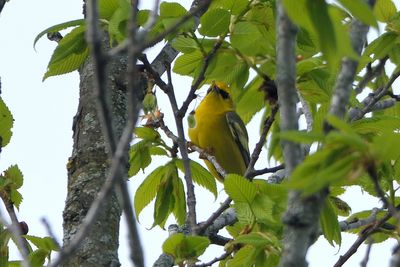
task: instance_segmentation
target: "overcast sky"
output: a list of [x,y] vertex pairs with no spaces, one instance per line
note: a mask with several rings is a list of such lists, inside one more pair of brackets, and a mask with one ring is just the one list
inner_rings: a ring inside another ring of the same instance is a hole
[[[82,0],[38,0],[34,1],[12,0],[5,5],[0,17],[0,75],[2,83],[2,97],[10,109],[15,119],[12,138],[10,144],[4,148],[0,156],[0,173],[12,164],[18,164],[24,175],[24,185],[21,191],[24,197],[18,216],[22,220],[28,223],[31,235],[46,236],[46,230],[41,222],[41,218],[48,219],[58,240],[62,241],[62,213],[66,196],[67,173],[65,167],[72,150],[72,120],[78,105],[79,78],[77,72],[61,76],[53,77],[41,82],[48,62],[56,44],[44,38],[38,42],[35,52],[32,46],[35,36],[44,29],[55,24],[82,17]],[[168,234],[158,228],[145,230],[151,226],[153,213],[151,204],[140,216],[142,238],[147,266],[151,265],[161,252],[162,243]],[[332,247],[324,240],[319,241],[312,247],[308,256],[311,267],[330,266],[344,253],[356,238],[355,235],[343,234],[344,242],[341,249]],[[199,220],[204,220],[224,199],[223,193],[215,202],[213,196],[203,190],[199,190],[198,203]],[[354,213],[380,204],[357,190],[352,190],[345,197],[352,207]],[[373,245],[370,266],[377,266],[388,261],[393,242],[383,246]],[[120,258],[122,266],[130,266],[126,240],[125,223],[122,219],[121,247]],[[174,76],[175,86],[178,91],[178,99],[182,100],[190,86],[190,80]],[[362,246],[358,254],[345,266],[357,266],[364,256],[365,246]],[[130,181],[132,196],[135,189],[143,179],[143,174]],[[167,103],[161,105],[168,122],[172,118]],[[253,148],[257,138],[256,131],[252,131],[250,148]],[[256,119],[251,122],[251,128],[257,130],[259,123]],[[208,253],[208,260],[216,256],[215,250]],[[178,1],[186,7],[190,7],[190,1]],[[149,7],[152,1],[142,1]],[[152,55],[156,54],[158,47],[153,50]],[[13,252],[11,256],[15,259],[17,254]],[[192,159],[197,159],[197,155],[192,155]],[[155,159],[155,165],[161,164]],[[5,209],[0,209],[3,216]]]

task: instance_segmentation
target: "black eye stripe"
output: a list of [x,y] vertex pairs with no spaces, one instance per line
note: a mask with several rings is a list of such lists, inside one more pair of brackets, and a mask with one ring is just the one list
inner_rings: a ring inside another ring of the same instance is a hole
[[213,90],[214,90],[219,94],[221,95],[223,99],[228,99],[229,97],[229,93],[215,85],[211,86],[207,91],[207,95],[208,94]]
[[218,89],[218,93],[223,97],[221,98],[228,99],[229,97],[229,93],[224,90],[223,90],[219,88]]

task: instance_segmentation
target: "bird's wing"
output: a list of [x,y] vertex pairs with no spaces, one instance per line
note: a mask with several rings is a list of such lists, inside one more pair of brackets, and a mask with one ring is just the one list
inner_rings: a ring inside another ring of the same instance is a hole
[[250,159],[250,157],[248,145],[248,136],[246,128],[243,122],[236,112],[231,111],[226,113],[226,119],[233,137],[240,150],[241,153],[246,166],[248,166]]

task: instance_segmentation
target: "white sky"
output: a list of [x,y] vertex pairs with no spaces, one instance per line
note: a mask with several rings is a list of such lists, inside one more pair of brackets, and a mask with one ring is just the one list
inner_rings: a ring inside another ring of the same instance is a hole
[[[0,16],[0,75],[2,83],[2,97],[12,112],[15,119],[11,143],[4,148],[0,156],[0,173],[12,164],[18,164],[25,176],[24,185],[21,191],[24,198],[18,217],[28,223],[31,235],[46,236],[46,229],[40,221],[43,217],[49,220],[58,240],[62,241],[62,214],[66,193],[67,176],[65,167],[72,150],[72,119],[75,114],[78,102],[79,78],[77,72],[61,76],[52,77],[43,82],[41,81],[52,52],[56,44],[44,38],[38,42],[35,53],[32,47],[35,36],[44,29],[55,24],[82,17],[82,0],[38,0],[34,1],[12,0],[7,3]],[[151,265],[160,254],[162,242],[166,239],[167,233],[158,228],[147,230],[151,225],[153,212],[151,205],[141,213],[141,232],[147,266]],[[356,238],[354,235],[344,234],[342,249],[332,247],[324,240],[318,242],[311,248],[308,258],[311,267],[334,265],[340,254],[344,253]],[[215,202],[211,194],[198,189],[198,208],[199,220],[204,220],[224,199],[223,195]],[[345,197],[352,207],[354,212],[380,205],[374,200],[361,194],[359,190],[352,190]],[[393,243],[373,246],[369,266],[387,265]],[[123,266],[130,266],[126,240],[127,234],[124,220],[122,220],[120,259]],[[181,77],[174,77],[179,101],[185,98],[190,81]],[[361,246],[359,253],[344,266],[357,266],[364,256],[365,246]],[[140,176],[131,180],[132,194],[144,177]],[[258,138],[257,131],[250,131],[251,149]],[[162,106],[168,121],[172,118],[166,102]],[[258,129],[259,121],[254,120],[247,129]],[[216,256],[215,249],[206,256],[210,259]],[[191,1],[178,1],[188,8]],[[143,1],[148,8],[152,6],[152,1]],[[193,160],[198,157],[192,154]],[[4,209],[0,209],[1,212],[4,216]],[[11,256],[16,257],[15,251]]]

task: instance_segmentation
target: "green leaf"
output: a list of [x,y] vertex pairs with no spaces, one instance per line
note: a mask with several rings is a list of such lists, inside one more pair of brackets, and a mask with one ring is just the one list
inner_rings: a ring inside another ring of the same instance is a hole
[[284,131],[286,132],[282,132],[279,134],[280,138],[286,140],[298,143],[302,143],[311,144],[315,142],[322,142],[325,138],[324,134],[320,133],[313,132],[299,131]]
[[129,160],[130,168],[129,166],[128,176],[131,177],[137,174],[141,168],[144,172],[144,169],[150,165],[152,159],[151,159],[149,147],[152,145],[148,142],[149,141],[143,140],[131,146],[129,153]]
[[376,136],[373,141],[373,148],[374,150],[378,155],[379,160],[384,161],[399,160],[400,158],[400,135],[396,133],[387,133],[385,134]]
[[396,15],[397,11],[396,7],[392,0],[377,0],[374,6],[373,12],[374,12],[376,19],[382,22],[388,22]]
[[265,105],[265,95],[260,89],[260,85],[261,87],[263,81],[261,77],[259,75],[244,88],[242,93],[235,101],[236,107],[236,111],[246,125],[252,119],[254,115],[262,109]]
[[179,265],[186,260],[196,260],[199,256],[203,254],[205,250],[210,244],[208,238],[199,236],[186,236],[180,232],[169,237],[163,244],[162,249],[163,247],[163,252],[173,256],[175,260],[175,264]]
[[55,49],[48,65],[48,69],[43,78],[43,80],[51,76],[59,75],[67,73],[78,69],[84,62],[88,55],[88,48],[84,36],[85,30],[85,26],[79,26],[66,35],[60,41]]
[[372,26],[376,28],[377,30],[378,26],[378,25],[375,17],[372,10],[368,4],[365,1],[361,0],[339,0],[339,1],[345,8],[349,10],[352,15],[359,20],[364,23]]
[[50,27],[44,30],[37,35],[34,40],[33,46],[35,49],[35,46],[38,40],[43,36],[48,33],[51,33],[60,31],[66,29],[70,27],[81,26],[85,24],[85,19],[77,19],[79,20],[74,20],[58,24]]
[[242,266],[243,267],[249,267],[253,266],[255,260],[256,254],[256,248],[248,245],[241,248],[237,251],[232,259],[233,260],[229,260],[227,266],[230,267]]
[[184,187],[182,180],[177,176],[174,176],[172,180],[173,191],[172,192],[174,199],[174,205],[173,212],[178,224],[178,225],[182,225],[185,223],[186,215],[186,201]]
[[163,18],[169,18],[174,17],[172,18],[180,17],[186,14],[187,12],[185,8],[181,5],[179,3],[167,2],[162,2],[160,5],[160,17]]
[[[117,0],[99,0],[98,3],[99,16],[102,20],[103,19],[109,20],[118,8],[120,4],[118,3],[121,1]],[[126,2],[126,0],[121,0],[124,1]]]
[[149,150],[150,155],[164,156],[168,156],[168,155],[167,151],[163,148],[158,146],[151,146],[150,145]]
[[228,29],[230,22],[230,14],[227,10],[219,8],[215,8],[217,9],[211,9],[206,12],[200,19],[201,26],[199,29],[199,33],[205,36],[216,37],[222,35],[223,35],[230,29]]
[[9,180],[13,182],[12,183],[10,186],[13,188],[11,189],[19,189],[23,184],[23,175],[21,171],[18,166],[19,165],[13,165],[8,168],[8,169],[4,171],[4,177]]
[[201,52],[197,50],[191,53],[187,53],[180,56],[176,59],[173,69],[174,72],[178,74],[185,75],[192,75],[194,71],[202,65],[203,60],[203,56]]
[[[109,20],[108,27],[108,31],[110,38],[110,45],[112,45],[114,40],[118,41],[119,42],[123,41],[126,37],[127,33],[127,25],[130,13],[131,6],[130,5],[126,0],[120,0],[120,6],[114,12]],[[138,11],[138,20],[143,18],[142,12],[144,11]],[[141,14],[139,17],[139,13]],[[140,25],[139,21],[138,24]]]
[[335,209],[336,213],[340,216],[347,217],[351,214],[351,208],[348,203],[337,197],[330,195],[329,198],[332,205]]
[[[274,217],[274,216],[273,212],[275,203],[274,203],[268,195],[262,194],[258,194],[255,198],[252,204],[251,208],[257,220],[257,222],[266,224],[267,225],[271,225],[272,223],[276,223],[277,221]],[[279,222],[279,217],[278,220]]]
[[224,188],[228,195],[236,202],[243,202],[249,205],[252,203],[257,193],[255,185],[247,179],[239,175],[235,174],[229,174],[225,177],[224,182]]
[[50,237],[39,237],[30,235],[26,235],[25,238],[38,248],[45,250],[49,252],[54,251],[59,251],[59,248],[56,242]]
[[337,216],[332,205],[329,198],[326,198],[320,214],[320,223],[322,231],[325,237],[329,243],[334,247],[335,243],[339,245],[341,244],[341,232]]
[[236,244],[240,244],[251,245],[255,247],[256,248],[260,248],[264,249],[266,246],[271,244],[278,245],[279,243],[278,239],[276,237],[269,233],[264,233],[252,232],[252,233],[241,235],[236,238],[233,243]]
[[154,205],[154,220],[153,227],[157,225],[164,229],[165,224],[170,214],[173,210],[175,205],[175,199],[172,193],[173,191],[173,186],[172,182],[175,177],[177,177],[175,166],[172,166],[172,164],[166,164],[167,171],[163,178],[159,187]]
[[49,252],[45,250],[41,249],[37,249],[29,254],[29,261],[32,267],[41,267],[43,266],[46,259],[49,255]]
[[307,0],[299,0],[295,1],[289,0],[282,0],[282,3],[284,8],[288,15],[293,21],[295,23],[299,25],[308,30],[312,30],[312,23],[310,19],[310,16],[307,10],[307,5],[306,7]]
[[0,96],[0,149],[1,151],[1,147],[5,147],[9,142],[11,138],[12,134],[11,130],[13,126],[13,117],[10,111],[7,106],[4,102]]
[[[217,196],[217,189],[216,182],[214,177],[210,172],[197,162],[190,160],[190,165],[192,173],[192,178],[195,183],[203,187],[213,194],[216,199]],[[175,162],[176,166],[184,173],[185,169],[184,171],[183,161],[179,159],[178,158]]]
[[[242,53],[248,56],[256,56],[258,55],[263,56],[267,54],[271,56],[275,54],[275,50],[273,42],[274,41],[274,37],[270,31],[269,33],[264,26],[251,22],[245,21],[241,21],[236,24],[232,33],[230,37],[231,45]],[[257,44],[256,46],[253,44]]]
[[231,51],[224,51],[216,54],[213,58],[206,72],[206,77],[210,80],[221,80],[240,88],[247,82],[249,73],[249,68],[247,64],[242,60],[238,59],[236,55]]
[[322,51],[329,64],[333,67],[336,59],[337,43],[334,26],[332,22],[328,11],[328,7],[325,0],[307,0],[306,4],[309,16],[319,39],[319,44]]
[[191,38],[187,36],[180,35],[172,40],[171,43],[172,47],[173,47],[180,52],[185,53],[189,53],[194,52],[194,51],[199,49],[198,45],[197,45],[196,41]]
[[155,142],[160,140],[161,138],[160,134],[154,128],[148,127],[136,127],[135,132],[136,137],[140,138],[144,140],[151,141]]
[[10,192],[10,199],[14,206],[19,210],[20,204],[22,203],[23,197],[21,193],[14,189],[13,188]]
[[160,166],[153,171],[149,174],[138,188],[135,194],[134,200],[134,204],[135,212],[138,217],[143,209],[145,207],[155,198],[158,190],[161,184],[161,181],[165,175],[167,171],[167,166]]
[[374,40],[368,45],[364,51],[363,56],[363,58],[367,57],[373,54],[373,60],[380,59],[387,55],[390,50],[396,45],[396,40],[398,40],[398,36],[397,33],[391,32],[386,32]]

